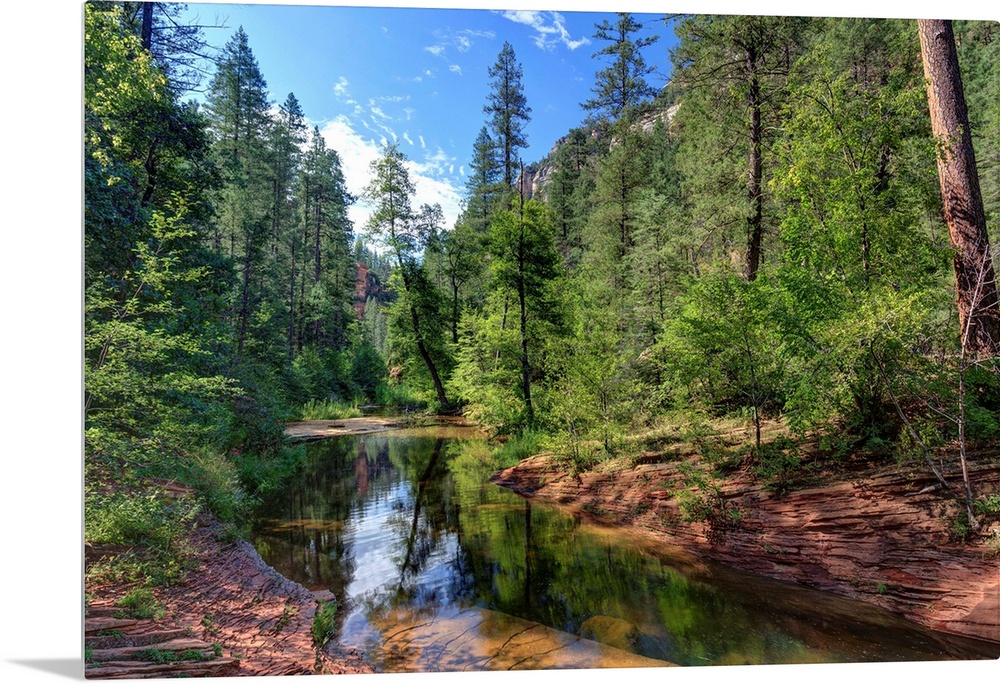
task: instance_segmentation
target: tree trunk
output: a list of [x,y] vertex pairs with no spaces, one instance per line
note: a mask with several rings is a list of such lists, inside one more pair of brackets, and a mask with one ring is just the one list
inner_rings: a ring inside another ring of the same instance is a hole
[[744,275],[747,281],[752,281],[756,278],[761,258],[761,247],[763,228],[762,203],[762,133],[760,87],[756,52],[749,50],[746,57],[749,81],[748,107],[750,111],[751,118],[749,135],[750,141],[748,183],[747,187],[748,197],[751,203],[751,212],[747,219],[747,248]]
[[452,311],[452,333],[453,343],[457,345],[459,341],[458,331],[459,313],[459,286],[457,281],[452,277],[453,300]]
[[151,51],[154,3],[150,2],[144,2],[142,8],[141,40],[142,48],[148,52]]
[[[431,377],[442,411],[446,411],[449,406],[444,388],[437,369],[423,340],[420,330],[419,316],[416,308],[411,302],[408,307],[411,315],[411,320],[418,351]],[[405,291],[409,297],[411,290],[410,280],[407,273],[406,265],[401,255],[397,249],[396,255]]]
[[978,358],[1000,356],[1000,309],[983,205],[963,88],[951,22],[944,20],[917,20],[928,94],[932,131],[937,143],[937,163],[945,217],[955,252],[954,261],[959,318],[963,350]]

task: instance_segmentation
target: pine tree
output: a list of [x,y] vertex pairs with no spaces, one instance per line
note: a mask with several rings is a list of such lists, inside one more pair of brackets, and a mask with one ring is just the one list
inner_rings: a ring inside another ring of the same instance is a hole
[[466,185],[468,193],[468,202],[464,214],[466,219],[477,234],[485,236],[495,207],[498,195],[502,194],[502,189],[499,184],[502,170],[498,157],[497,143],[492,139],[485,125],[480,131],[474,144],[469,176]]
[[247,36],[241,26],[224,48],[221,60],[207,96],[207,108],[215,141],[215,153],[222,171],[225,184],[220,197],[220,216],[213,241],[216,250],[225,250],[237,266],[241,282],[234,303],[237,356],[242,356],[250,331],[251,320],[259,305],[258,270],[262,268],[271,226],[267,212],[271,195],[267,182],[266,138],[270,121],[268,96],[265,82],[250,48]]
[[[719,250],[740,258],[745,279],[755,279],[762,261],[764,236],[769,220],[765,210],[768,167],[764,160],[773,141],[774,117],[781,99],[784,77],[795,51],[794,38],[799,37],[807,20],[779,17],[735,16],[701,16],[687,17],[675,27],[680,42],[672,54],[675,78],[684,90],[679,116],[683,125],[700,131],[689,138],[696,147],[681,154],[689,162],[689,195],[712,200],[712,207],[699,200],[705,211],[698,211],[694,223],[712,222],[704,228],[715,236]],[[742,245],[734,234],[742,226]]]
[[386,143],[381,157],[371,163],[372,178],[364,192],[364,197],[373,207],[367,226],[368,232],[395,255],[397,272],[402,286],[401,307],[405,308],[414,343],[422,361],[431,378],[440,408],[445,409],[449,406],[439,368],[440,360],[436,362],[432,353],[437,340],[427,329],[434,321],[434,295],[417,258],[426,240],[426,232],[420,230],[421,224],[412,210],[410,203],[415,187],[405,166],[406,159],[395,144]]
[[963,352],[967,349],[974,355],[988,358],[1000,356],[1000,305],[967,109],[951,21],[919,19],[918,23],[933,133],[938,145],[937,163],[946,220],[955,254],[954,265]]
[[610,43],[594,54],[594,58],[613,57],[613,62],[596,73],[596,84],[590,89],[596,96],[581,105],[586,111],[595,112],[599,120],[617,121],[633,110],[645,99],[653,96],[657,93],[646,81],[645,77],[653,72],[653,68],[646,65],[641,53],[642,49],[655,43],[659,39],[656,35],[643,38],[633,38],[644,27],[629,13],[618,13],[618,19],[613,25],[605,18],[597,27],[595,38]]
[[347,191],[338,153],[327,147],[318,127],[314,127],[309,146],[304,155],[298,190],[301,219],[298,233],[303,252],[301,269],[298,275],[300,310],[296,327],[298,339],[296,345],[300,350],[306,343],[322,348],[341,347],[346,341],[346,329],[353,301],[356,269],[351,249],[352,229],[346,210],[353,199]]
[[489,122],[499,149],[505,191],[513,187],[516,172],[520,162],[518,151],[528,146],[523,128],[530,120],[531,109],[527,105],[522,85],[523,71],[521,65],[517,62],[513,48],[509,43],[505,42],[495,64],[489,68],[488,72],[491,79],[491,92],[483,112],[491,116]]

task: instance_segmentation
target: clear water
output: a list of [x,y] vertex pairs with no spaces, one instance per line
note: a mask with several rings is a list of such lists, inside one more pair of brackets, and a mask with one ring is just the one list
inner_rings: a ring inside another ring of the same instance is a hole
[[305,468],[288,486],[269,497],[256,524],[255,545],[267,563],[312,590],[329,590],[339,602],[337,642],[363,650],[377,667],[386,671],[429,671],[777,663],[853,662],[997,658],[998,647],[925,630],[869,605],[740,573],[640,539],[624,531],[590,524],[553,507],[534,503],[489,482],[488,448],[473,429],[430,428],[327,440],[309,444]]

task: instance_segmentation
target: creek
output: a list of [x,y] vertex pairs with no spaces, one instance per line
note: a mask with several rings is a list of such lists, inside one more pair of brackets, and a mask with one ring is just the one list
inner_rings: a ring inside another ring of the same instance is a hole
[[868,604],[741,573],[648,541],[623,529],[598,525],[558,508],[536,503],[490,483],[489,446],[475,428],[434,427],[337,437],[307,444],[303,469],[282,488],[267,495],[254,526],[253,541],[263,559],[281,573],[314,591],[330,592],[339,602],[334,643],[359,649],[382,671],[439,671],[740,664],[867,662],[991,658],[995,647],[925,629]]

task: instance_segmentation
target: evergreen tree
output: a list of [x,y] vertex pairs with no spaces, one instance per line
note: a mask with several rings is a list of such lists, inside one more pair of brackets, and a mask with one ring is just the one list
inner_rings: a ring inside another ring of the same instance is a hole
[[523,128],[530,120],[531,109],[527,105],[522,85],[523,71],[510,44],[505,42],[495,64],[489,68],[488,72],[491,79],[491,91],[483,111],[490,116],[489,122],[498,148],[502,171],[503,187],[505,192],[513,187],[516,171],[520,162],[518,151],[528,146]]
[[486,235],[490,221],[498,196],[503,194],[503,188],[499,185],[502,169],[499,161],[497,144],[491,137],[485,125],[480,131],[474,144],[469,176],[466,185],[468,196],[467,206],[464,212],[464,217],[476,233],[482,236]]
[[[467,349],[462,360],[459,381],[465,395],[493,420],[504,423],[504,429],[524,429],[534,427],[537,419],[533,388],[543,375],[543,349],[556,335],[564,307],[559,305],[555,284],[560,274],[560,259],[554,243],[551,222],[544,205],[534,200],[514,201],[511,208],[497,214],[491,227],[490,240],[492,294],[484,317],[469,317],[469,333],[462,338]],[[508,400],[517,397],[521,411],[515,411]]]
[[386,143],[381,157],[373,161],[371,166],[372,178],[364,193],[365,199],[372,204],[373,210],[367,225],[368,231],[395,256],[400,288],[399,310],[406,310],[400,317],[406,319],[416,348],[432,382],[440,408],[445,409],[449,406],[439,368],[442,361],[435,346],[441,340],[427,330],[437,322],[434,294],[417,257],[426,240],[426,222],[419,222],[411,208],[411,198],[415,189],[405,165],[406,159],[395,144]]
[[225,183],[221,193],[218,222],[213,240],[216,249],[225,251],[236,264],[241,282],[234,303],[234,321],[237,357],[243,355],[253,319],[260,305],[257,271],[262,268],[268,242],[272,234],[268,211],[272,194],[267,186],[266,138],[270,121],[268,113],[269,104],[266,85],[249,45],[247,36],[241,26],[226,45],[207,97],[207,107],[215,142],[215,152]]
[[683,18],[675,28],[680,42],[672,54],[675,78],[684,90],[679,116],[693,134],[685,138],[695,145],[680,155],[688,161],[688,196],[699,198],[693,222],[710,235],[719,251],[740,261],[745,279],[755,279],[762,260],[765,229],[773,220],[766,215],[767,165],[764,158],[773,142],[772,132],[778,130],[774,117],[782,97],[784,78],[795,51],[795,41],[801,38],[807,20],[774,17],[736,16],[696,16]]
[[347,327],[352,316],[356,274],[356,267],[351,248],[353,230],[346,211],[353,199],[347,191],[339,156],[335,150],[328,149],[318,127],[313,128],[309,146],[304,155],[302,172],[299,179],[299,200],[301,215],[299,234],[303,250],[303,265],[298,277],[300,312],[296,326],[299,349],[308,343],[322,349],[341,348],[347,341]]
[[595,112],[598,119],[617,121],[633,110],[647,98],[654,96],[656,92],[646,81],[646,77],[653,72],[653,68],[646,65],[641,53],[642,49],[655,43],[659,37],[654,35],[642,38],[633,37],[644,28],[630,13],[619,12],[617,21],[613,24],[606,19],[596,26],[595,38],[610,43],[594,54],[594,58],[611,57],[613,62],[596,73],[596,84],[590,89],[596,96],[581,105],[587,112]]
[[583,248],[583,232],[588,217],[593,209],[593,194],[595,185],[594,162],[597,156],[597,143],[591,132],[585,129],[577,128],[570,131],[567,137],[558,144],[552,161],[554,168],[549,177],[547,203],[553,216],[557,244],[566,266],[571,269],[578,265]]

